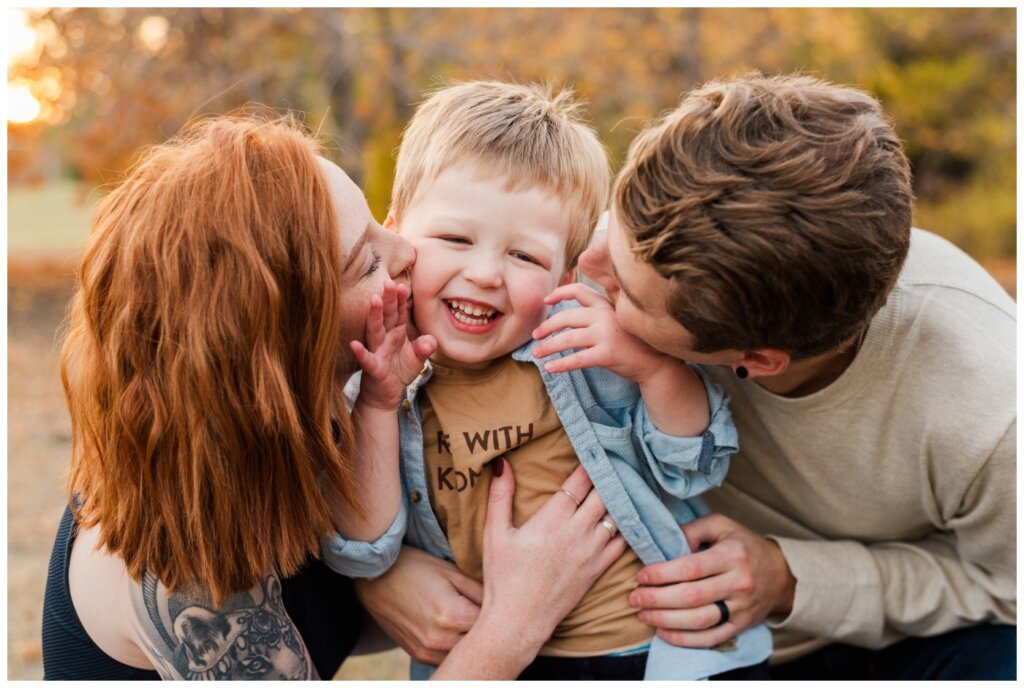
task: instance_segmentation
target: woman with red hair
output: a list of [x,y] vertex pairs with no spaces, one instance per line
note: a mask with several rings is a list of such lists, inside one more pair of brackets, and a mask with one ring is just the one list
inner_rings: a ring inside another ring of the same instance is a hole
[[[431,343],[404,339],[404,309],[413,249],[373,220],[362,194],[341,169],[318,156],[318,145],[291,119],[247,116],[207,119],[147,153],[99,206],[80,269],[60,364],[74,435],[68,501],[51,562],[42,624],[46,678],[109,679],[330,678],[357,641],[364,617],[348,579],[329,571],[317,559],[322,536],[350,546],[370,546],[399,516],[399,497],[374,492],[374,475],[397,470],[397,454],[382,462],[380,448],[354,430],[342,394],[343,383],[357,370],[356,355],[388,357],[375,333],[383,323],[406,363],[423,358]],[[513,678],[530,661],[549,633],[625,545],[586,538],[604,511],[594,496],[578,510],[569,500],[555,499],[519,530],[511,526],[512,477],[499,463],[491,494],[482,607],[475,623],[441,665],[437,678]],[[590,481],[579,471],[564,485],[574,496],[588,493]]]

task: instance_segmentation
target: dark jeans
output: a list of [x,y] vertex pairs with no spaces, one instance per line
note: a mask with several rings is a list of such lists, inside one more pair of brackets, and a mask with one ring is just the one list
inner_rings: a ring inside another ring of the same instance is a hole
[[833,644],[791,662],[769,668],[772,680],[1014,680],[1016,676],[1016,626],[982,625],[955,630],[935,637],[906,639],[881,650],[870,650],[843,644]]
[[[519,675],[518,680],[602,680],[639,681],[643,680],[647,657],[647,652],[632,655],[620,656],[604,656],[577,658],[555,657],[538,657]],[[732,670],[711,677],[712,680],[767,680],[769,676],[767,661],[757,665]]]

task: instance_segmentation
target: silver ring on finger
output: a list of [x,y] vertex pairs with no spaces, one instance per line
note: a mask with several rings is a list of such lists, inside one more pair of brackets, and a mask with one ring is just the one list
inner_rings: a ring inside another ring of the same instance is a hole
[[599,525],[604,527],[609,533],[611,537],[614,537],[616,533],[616,527],[612,520],[606,516],[599,521]]
[[566,489],[562,488],[563,489],[558,490],[568,496],[574,503],[575,503],[578,509],[582,505],[582,501],[573,494],[573,493]]
[[714,602],[720,613],[720,619],[711,627],[716,627],[721,626],[728,622],[730,615],[729,609],[724,600],[719,600]]

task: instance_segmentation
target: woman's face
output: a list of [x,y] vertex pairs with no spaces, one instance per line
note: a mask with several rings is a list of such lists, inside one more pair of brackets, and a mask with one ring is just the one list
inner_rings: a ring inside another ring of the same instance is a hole
[[356,370],[356,364],[348,343],[357,339],[365,344],[365,330],[371,295],[382,293],[384,282],[389,278],[400,284],[410,285],[409,272],[415,260],[415,253],[410,244],[393,232],[385,230],[373,218],[361,191],[337,165],[320,158],[319,162],[327,180],[341,237],[342,299],[342,365],[338,372],[348,376]]

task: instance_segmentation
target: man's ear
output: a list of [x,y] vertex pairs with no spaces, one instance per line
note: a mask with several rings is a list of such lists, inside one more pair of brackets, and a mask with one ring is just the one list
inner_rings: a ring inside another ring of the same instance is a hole
[[383,228],[389,231],[396,232],[398,231],[397,224],[396,220],[393,214],[389,212],[383,224],[382,223]]
[[764,347],[745,352],[742,358],[734,362],[734,370],[739,366],[746,368],[749,380],[763,377],[770,377],[779,375],[786,371],[791,360],[789,353],[781,349]]

